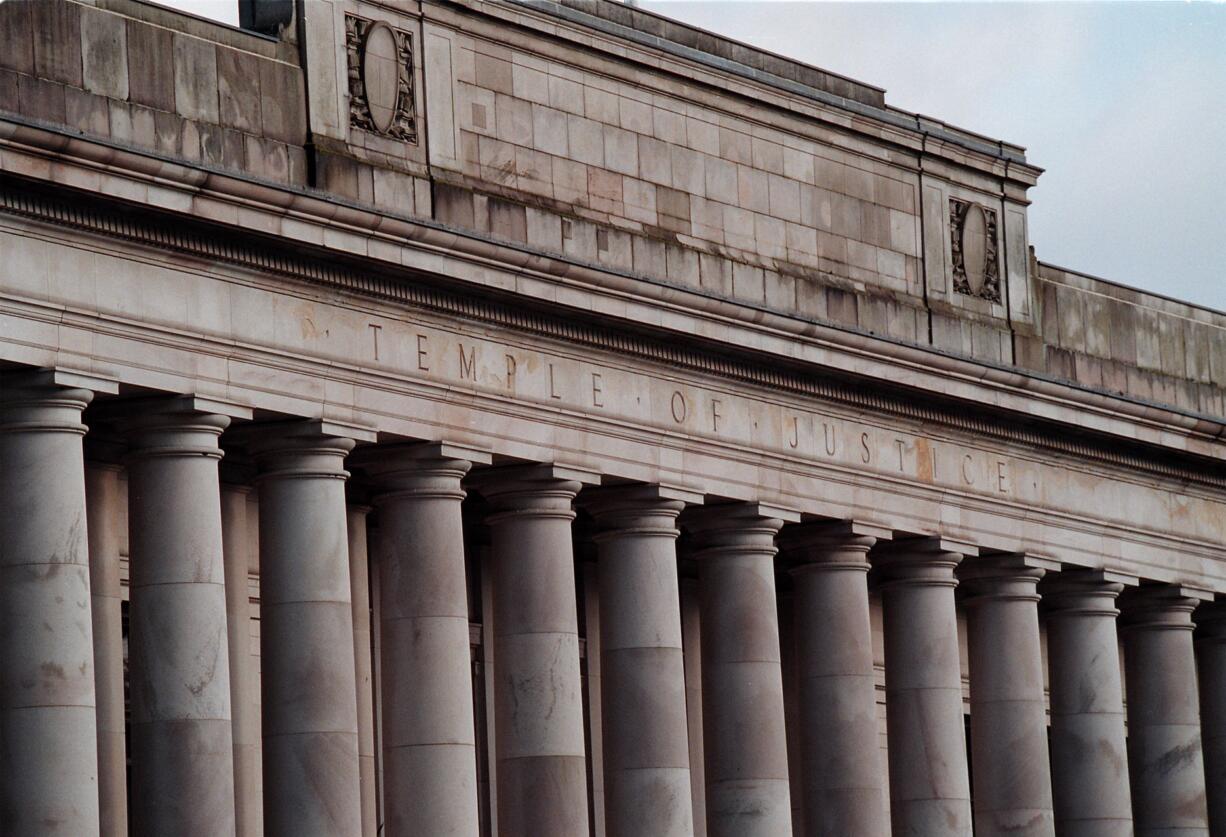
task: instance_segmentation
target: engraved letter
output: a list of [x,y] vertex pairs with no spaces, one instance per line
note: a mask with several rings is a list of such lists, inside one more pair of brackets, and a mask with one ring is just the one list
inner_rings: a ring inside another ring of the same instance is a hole
[[682,423],[686,420],[687,414],[687,407],[685,399],[680,391],[674,391],[671,398],[671,409],[673,418],[676,423]]
[[998,461],[997,465],[998,479],[998,490],[1002,493],[1010,493],[1008,466],[1005,461]]
[[831,456],[834,456],[837,450],[837,437],[834,431],[835,427],[822,422],[826,453]]
[[898,448],[899,458],[899,468],[900,472],[905,471],[904,457],[905,447],[905,441],[902,439],[895,439],[895,442]]
[[427,335],[421,334],[417,334],[417,356],[418,368],[422,371],[429,371],[429,367],[427,364]]
[[554,377],[554,366],[551,362],[549,365],[550,397],[554,399],[561,399],[561,396],[556,391]]
[[472,346],[466,356],[463,344],[458,344],[460,359],[460,379],[476,380],[475,358],[476,346]]
[[713,432],[718,432],[718,420],[722,417],[719,411],[719,407],[722,402],[716,399],[712,399],[711,403],[712,419]]
[[602,377],[600,373],[592,373],[592,396],[593,406],[598,407],[605,407],[602,398],[603,393],[602,384]]
[[798,423],[798,417],[793,416],[793,439],[789,441],[789,446],[794,449],[798,447],[799,440]]
[[374,358],[375,360],[379,360],[379,335],[383,326],[372,323],[368,325],[371,330],[373,342]]
[[973,463],[973,459],[970,454],[966,454],[964,457],[961,470],[962,470],[962,477],[967,485],[974,485],[974,478],[972,472],[968,469]]
[[515,358],[509,354],[505,354],[506,364],[506,375],[507,389],[513,392],[517,365]]
[[866,431],[861,434],[862,455],[861,453],[862,461],[866,464],[870,463],[871,459],[871,451],[869,447],[869,435]]

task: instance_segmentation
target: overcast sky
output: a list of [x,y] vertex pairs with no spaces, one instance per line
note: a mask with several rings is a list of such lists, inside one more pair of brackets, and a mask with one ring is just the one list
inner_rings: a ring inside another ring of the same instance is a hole
[[[843,3],[683,0],[642,0],[641,7],[885,88],[887,103],[1027,147],[1029,160],[1047,170],[1031,193],[1030,238],[1040,260],[1226,311],[1226,3]],[[236,0],[169,0],[171,4],[225,19],[236,17]]]

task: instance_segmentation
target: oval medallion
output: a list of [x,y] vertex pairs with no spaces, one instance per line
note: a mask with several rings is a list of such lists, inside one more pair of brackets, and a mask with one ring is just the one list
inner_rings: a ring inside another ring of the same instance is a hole
[[391,126],[395,115],[399,88],[399,74],[396,39],[392,30],[387,24],[382,22],[373,24],[367,34],[363,47],[362,76],[371,119],[377,131],[386,133]]
[[963,264],[967,282],[972,293],[978,295],[984,286],[987,251],[987,222],[982,208],[976,204],[970,204],[967,209],[962,229],[962,248]]

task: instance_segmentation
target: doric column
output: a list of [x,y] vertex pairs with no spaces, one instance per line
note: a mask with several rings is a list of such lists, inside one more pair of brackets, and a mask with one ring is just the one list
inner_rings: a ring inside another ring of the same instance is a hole
[[370,588],[369,577],[370,567],[367,531],[367,518],[371,507],[362,504],[350,502],[347,511],[348,546],[353,619],[358,741],[359,769],[359,786],[363,837],[372,837],[378,833],[378,811],[373,680],[373,669]]
[[957,585],[954,573],[963,556],[938,538],[926,538],[888,543],[874,556],[880,582],[883,607],[891,816],[894,837],[971,837],[972,823],[964,729],[962,691],[954,591]]
[[119,482],[120,467],[108,461],[87,462],[85,477],[96,695],[97,705],[98,781],[102,837],[128,837],[127,797],[127,768],[123,666],[122,595],[120,579],[120,533],[123,499]]
[[676,555],[677,517],[685,504],[679,495],[660,488],[636,486],[598,491],[588,503],[597,525],[602,690],[605,798],[607,837],[637,837],[648,833],[660,837],[693,837],[686,713],[685,679]]
[[794,579],[801,753],[800,769],[806,836],[886,834],[886,799],[877,741],[879,735],[867,577],[869,567],[867,553],[877,540],[870,530],[851,524],[786,527],[781,542]]
[[1207,782],[1207,796],[1210,834],[1226,834],[1226,601],[1220,600],[1214,603],[1202,605],[1196,612],[1197,632],[1196,637],[1204,754]]
[[491,530],[494,585],[495,680],[498,826],[501,837],[586,837],[589,833],[583,707],[580,676],[574,557],[571,527],[574,516],[571,505],[581,483],[567,470],[546,465],[488,474],[482,481],[482,492],[495,510],[488,521]]
[[702,655],[704,739],[707,789],[707,832],[710,837],[779,837],[792,832],[779,631],[773,558],[776,552],[774,537],[784,521],[764,514],[751,503],[700,508],[686,515],[685,525],[694,536],[702,599]]
[[1039,629],[1037,584],[1046,570],[1040,563],[1026,556],[1010,555],[975,558],[961,565],[961,573],[968,616],[967,632],[970,670],[971,732],[975,833],[979,837],[1022,835],[1026,837],[1055,837],[1042,654]]
[[295,837],[319,834],[354,837],[361,833],[353,624],[350,587],[344,459],[354,444],[353,439],[331,435],[309,423],[261,429],[252,447],[258,467],[261,597],[262,711],[265,832],[270,837]]
[[131,744],[133,768],[132,816],[134,833],[193,835],[234,833],[235,810],[229,657],[218,464],[222,455],[217,441],[230,419],[194,409],[189,398],[134,404],[127,424],[129,445],[130,644]]
[[1208,835],[1206,792],[1191,614],[1200,602],[1174,587],[1156,586],[1127,591],[1121,598],[1123,614],[1120,621],[1124,643],[1129,765],[1136,837],[1154,837]]
[[688,574],[680,579],[680,593],[686,689],[687,727],[688,732],[693,820],[695,837],[706,837],[706,806],[703,737],[702,693],[701,678],[701,617],[699,584],[697,579]]
[[1056,828],[1061,837],[1099,837],[1132,835],[1132,808],[1128,773],[1116,601],[1124,585],[1107,580],[1099,573],[1066,571],[1043,580],[1043,602],[1046,618],[1050,700],[1053,791]]
[[81,414],[93,395],[89,390],[56,386],[53,372],[0,378],[0,553],[0,646],[3,656],[0,677],[0,828],[5,834],[99,835],[99,802],[96,713],[86,507]]
[[250,654],[251,630],[247,509],[249,486],[228,482],[221,485],[221,501],[224,565],[234,761],[236,824],[238,837],[251,837],[262,834],[262,811],[255,791],[261,784],[261,743],[254,720],[255,704],[250,697],[259,684]]
[[430,444],[372,449],[365,472],[371,478],[379,523],[379,611],[381,623],[382,741],[385,796],[385,832],[388,837],[431,835],[478,836],[479,827],[469,623],[461,504],[466,494],[460,485],[472,462],[443,446]]

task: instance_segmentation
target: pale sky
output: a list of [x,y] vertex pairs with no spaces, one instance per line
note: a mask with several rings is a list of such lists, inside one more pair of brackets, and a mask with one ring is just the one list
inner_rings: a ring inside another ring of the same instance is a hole
[[[1151,3],[853,3],[684,0],[640,0],[641,7],[884,88],[889,105],[923,113],[964,128],[1026,146],[1029,161],[1047,170],[1031,193],[1030,240],[1042,261],[1226,311],[1226,4],[1165,2]],[[236,23],[236,0],[169,0],[168,4]]]

